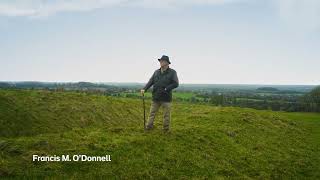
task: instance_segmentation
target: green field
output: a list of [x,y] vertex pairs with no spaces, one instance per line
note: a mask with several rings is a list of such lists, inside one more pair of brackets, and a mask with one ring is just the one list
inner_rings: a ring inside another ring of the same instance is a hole
[[[320,113],[291,113],[267,111],[261,111],[245,108],[223,107],[177,102],[173,102],[171,134],[164,134],[161,130],[162,124],[161,115],[158,114],[154,130],[146,133],[143,130],[143,116],[142,101],[138,99],[93,95],[71,92],[55,92],[36,90],[0,90],[0,176],[12,177],[59,176],[78,179],[100,176],[128,179],[207,179],[218,178],[225,179],[229,178],[254,179],[320,179]],[[32,162],[33,154],[42,155],[82,154],[102,156],[107,154],[111,155],[112,162]],[[147,102],[147,112],[150,105],[150,98]]]

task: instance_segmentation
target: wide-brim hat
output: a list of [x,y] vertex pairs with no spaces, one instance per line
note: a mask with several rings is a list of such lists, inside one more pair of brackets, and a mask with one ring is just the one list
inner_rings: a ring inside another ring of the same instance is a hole
[[159,59],[157,60],[159,61],[164,60],[168,62],[170,65],[171,63],[168,56],[164,55]]

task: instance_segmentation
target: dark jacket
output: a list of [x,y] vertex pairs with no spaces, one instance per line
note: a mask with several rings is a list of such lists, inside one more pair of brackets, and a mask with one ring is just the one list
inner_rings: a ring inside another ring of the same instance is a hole
[[171,102],[172,100],[172,91],[173,89],[178,87],[179,86],[179,82],[176,71],[175,70],[168,67],[168,69],[162,73],[161,72],[161,68],[157,69],[149,80],[148,82],[143,89],[146,91],[153,85],[152,96],[152,100],[155,101]]

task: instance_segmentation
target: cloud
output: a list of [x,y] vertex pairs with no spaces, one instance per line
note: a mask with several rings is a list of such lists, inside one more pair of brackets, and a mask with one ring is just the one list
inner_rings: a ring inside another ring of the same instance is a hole
[[273,0],[273,2],[277,11],[277,13],[281,21],[289,27],[292,28],[298,32],[303,32],[310,31],[319,30],[320,26],[320,1],[318,0]]
[[1,0],[0,5],[0,15],[9,16],[25,16],[36,17],[47,16],[55,14],[61,12],[70,12],[85,11],[89,11],[100,8],[105,8],[113,6],[135,6],[153,8],[163,8],[179,6],[187,5],[216,4],[220,4],[231,3],[246,0]]
[[62,12],[76,12],[91,11],[97,9],[118,6],[140,7],[149,8],[172,8],[197,5],[219,5],[235,3],[253,3],[264,2],[271,3],[276,10],[277,16],[282,23],[285,24],[290,28],[297,30],[297,32],[304,32],[312,30],[318,30],[320,27],[320,0],[263,0],[259,1],[253,0],[0,0],[0,16],[15,16],[38,17],[44,17],[56,14]]
[[98,8],[102,8],[114,5],[118,5],[125,1],[117,0],[30,0],[24,1],[14,0],[0,1],[0,15],[9,16],[30,16],[32,17],[47,16],[61,12],[87,11],[93,10]]

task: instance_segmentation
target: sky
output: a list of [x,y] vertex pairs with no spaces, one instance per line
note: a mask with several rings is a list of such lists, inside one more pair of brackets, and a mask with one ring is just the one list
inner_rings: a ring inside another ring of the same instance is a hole
[[316,85],[320,84],[320,1],[314,0],[136,0],[0,0],[0,81],[29,81],[72,82],[82,81],[99,82],[138,82],[145,83],[159,66],[158,58],[164,55],[168,55],[172,64],[169,66],[177,71],[180,83],[209,84],[301,84]]

